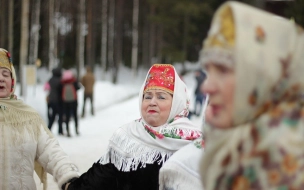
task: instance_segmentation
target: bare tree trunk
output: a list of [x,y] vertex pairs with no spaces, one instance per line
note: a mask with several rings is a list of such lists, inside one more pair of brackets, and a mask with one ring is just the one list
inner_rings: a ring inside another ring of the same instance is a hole
[[92,38],[91,43],[92,43],[91,48],[92,49],[91,54],[91,63],[88,64],[91,66],[93,70],[96,63],[96,46],[97,42],[99,44],[96,40],[95,41],[97,32],[96,22],[96,18],[98,18],[99,14],[97,12],[97,8],[99,9],[100,6],[94,6],[99,3],[100,0],[92,0],[92,25],[91,29],[92,35],[91,33]]
[[50,3],[49,0],[42,0],[41,3],[41,33],[41,38],[39,41],[39,43],[41,39],[41,45],[39,48],[40,52],[41,50],[41,55],[42,65],[46,67],[47,69],[51,68],[49,66],[49,41],[50,43],[49,36],[49,9],[50,11],[49,7]]
[[108,57],[109,67],[111,68],[112,72],[112,82],[115,84],[116,75],[115,77],[117,71],[115,67],[114,66],[114,41],[115,17],[115,0],[111,0],[110,2],[109,13],[109,17],[108,21],[109,26],[108,49]]
[[8,31],[8,50],[11,54],[13,53],[13,49],[14,35],[13,36],[14,32],[13,28],[14,14],[14,1],[12,0],[10,1],[9,2],[9,14]]
[[35,64],[36,61],[38,56],[38,45],[39,35],[40,25],[39,21],[40,15],[40,0],[34,0],[31,13],[31,26],[30,39],[29,58],[29,64]]
[[[149,40],[145,40],[148,39],[149,39],[149,21],[148,23],[147,21],[143,23],[143,27],[142,42],[142,62],[144,66],[148,68],[150,66],[149,51]],[[144,9],[143,12],[146,13],[148,12],[148,7],[146,3],[145,4],[143,8]],[[148,20],[148,15],[146,14],[142,15],[145,17],[144,20]]]
[[[114,24],[114,28],[113,30],[115,34],[114,36],[113,43],[113,60],[112,77],[112,81],[115,85],[117,83],[118,77],[119,68],[122,63],[122,52],[123,36],[122,38],[123,32],[122,27],[123,23],[122,23],[124,11],[124,6],[123,8],[124,3],[124,0],[117,0],[117,2],[114,6],[114,16],[113,16],[115,21]],[[115,47],[114,45],[115,42]]]
[[102,78],[105,79],[105,73],[107,70],[107,40],[108,24],[107,19],[108,21],[108,11],[107,13],[108,5],[108,0],[102,0],[102,31],[101,48],[101,62],[102,68],[104,72],[102,75]]
[[157,61],[160,63],[162,63],[162,54],[163,38],[163,29],[162,25],[159,25],[158,29],[157,42]]
[[[186,60],[187,58],[187,47],[188,33],[189,17],[187,13],[185,13],[184,17],[184,21],[183,36],[183,60]],[[186,69],[185,65],[185,61],[183,62],[182,63],[182,70],[185,71]]]
[[[154,23],[150,23],[150,30],[149,35],[150,33],[149,42],[149,57],[150,65],[153,65],[155,62],[155,38],[156,40],[155,31],[155,25]],[[155,14],[155,7],[153,6],[151,7],[150,8],[150,12],[151,16],[154,16]]]
[[0,6],[1,4],[0,9],[0,27],[1,25],[0,30],[0,47],[5,47],[3,43],[3,39],[4,35],[3,33],[5,28],[1,26],[4,26],[4,20],[5,16],[4,11],[3,11],[5,7],[4,4],[4,0],[0,0]]
[[3,26],[7,26],[7,1],[2,0],[1,2],[0,0],[0,27],[1,25],[0,30],[0,47],[5,47],[6,50],[7,48],[6,49],[7,45],[7,27],[1,27]]
[[76,48],[76,55],[77,73],[77,78],[79,79],[81,70],[84,66],[84,55],[85,37],[83,31],[84,31],[85,13],[85,0],[79,0],[78,11],[77,31]]
[[139,5],[139,0],[133,0],[133,21],[132,38],[132,59],[131,57],[132,63],[132,68],[133,76],[136,76],[137,74],[138,55],[138,23]]
[[54,22],[54,8],[55,4],[54,0],[49,0],[49,54],[49,70],[52,70],[55,66],[56,68],[55,53],[55,39]]
[[[58,28],[55,23],[54,21],[53,25],[54,31],[54,56],[55,64],[57,67],[59,62],[58,57]],[[55,20],[58,13],[59,13],[61,1],[55,1],[54,8],[54,20]]]
[[122,52],[123,42],[123,27],[124,3],[125,0],[118,0],[117,3],[117,16],[115,24],[115,42],[114,61],[116,64],[119,71],[120,64],[121,66],[123,63],[123,56]]
[[94,49],[92,48],[93,36],[93,22],[92,18],[93,12],[93,5],[92,1],[94,0],[88,0],[87,3],[87,15],[88,33],[86,39],[86,65],[90,65],[92,69],[93,64],[92,61],[92,56]]
[[28,41],[29,33],[28,29],[29,25],[29,0],[23,0],[22,2],[21,25],[21,33],[20,52],[19,71],[19,73],[21,85],[20,95],[23,96],[24,94],[24,86],[21,84],[24,84],[23,76],[22,72],[24,64],[25,65],[26,65],[28,54]]

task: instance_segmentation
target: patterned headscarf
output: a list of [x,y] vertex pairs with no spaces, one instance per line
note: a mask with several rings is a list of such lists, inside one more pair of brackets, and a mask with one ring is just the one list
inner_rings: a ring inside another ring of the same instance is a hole
[[304,189],[304,117],[302,96],[304,92],[304,30],[298,26],[294,22],[237,2],[227,2],[219,8],[215,14],[208,37],[205,41],[202,61],[204,65],[207,61],[228,66],[233,69],[236,76],[236,87],[234,99],[233,124],[230,129],[219,129],[209,126],[206,132],[206,145],[204,157],[201,166],[202,181],[206,189],[293,189]]
[[6,68],[7,69],[11,72],[12,76],[12,87],[10,97],[12,98],[16,97],[14,95],[16,80],[16,75],[14,67],[12,61],[10,53],[6,50],[2,48],[0,48],[0,67]]
[[174,88],[175,75],[174,68],[172,65],[168,64],[154,64],[150,69],[146,81],[144,89],[144,93],[149,90],[152,89],[161,89],[171,94],[173,94]]

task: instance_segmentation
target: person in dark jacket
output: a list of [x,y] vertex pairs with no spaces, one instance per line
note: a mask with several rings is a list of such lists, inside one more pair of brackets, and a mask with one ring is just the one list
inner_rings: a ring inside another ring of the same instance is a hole
[[204,100],[205,100],[205,96],[202,91],[201,89],[202,85],[206,78],[206,76],[205,72],[200,69],[195,72],[196,85],[195,92],[195,101],[194,114],[198,116],[202,113],[201,112]]
[[155,64],[150,69],[139,93],[139,103],[141,118],[124,125],[116,130],[110,140],[106,153],[86,172],[79,177],[63,185],[61,189],[74,190],[87,190],[91,189],[116,190],[158,190],[159,186],[158,178],[160,169],[173,153],[202,135],[200,127],[195,125],[187,118],[188,112],[189,100],[186,86],[179,77],[172,65],[168,64]]
[[82,113],[82,117],[86,116],[85,115],[86,100],[89,99],[91,103],[91,114],[94,115],[93,97],[94,92],[94,88],[95,78],[93,73],[92,72],[91,67],[87,66],[86,70],[86,74],[82,77],[81,82],[82,86],[83,84],[84,90],[83,106]]
[[80,88],[79,82],[77,80],[74,76],[73,72],[71,70],[67,70],[63,72],[63,74],[61,82],[61,91],[63,106],[63,110],[65,119],[67,136],[71,138],[69,127],[69,123],[71,115],[73,116],[75,125],[75,131],[77,135],[79,135],[78,126],[78,113],[77,115],[78,103],[77,90],[81,89]]
[[49,108],[51,111],[50,117],[48,125],[48,129],[49,127],[50,131],[55,120],[57,115],[58,115],[58,131],[59,135],[63,135],[62,124],[62,107],[61,88],[61,77],[62,73],[61,68],[57,67],[59,68],[54,68],[52,71],[52,76],[48,82],[50,86],[50,90],[48,98]]

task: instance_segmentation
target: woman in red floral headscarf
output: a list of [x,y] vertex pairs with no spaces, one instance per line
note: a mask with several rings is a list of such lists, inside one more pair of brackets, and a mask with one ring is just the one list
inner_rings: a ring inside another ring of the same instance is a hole
[[201,131],[199,127],[193,125],[187,117],[189,102],[186,85],[181,80],[172,65],[166,64],[154,64],[150,69],[139,93],[139,105],[141,118],[133,121],[119,128],[113,135],[110,140],[107,152],[85,173],[79,178],[73,180],[62,189],[76,190],[85,189],[102,189],[121,190],[125,189],[140,190],[158,190],[158,178],[159,170],[171,155],[182,147],[188,144],[201,136]]

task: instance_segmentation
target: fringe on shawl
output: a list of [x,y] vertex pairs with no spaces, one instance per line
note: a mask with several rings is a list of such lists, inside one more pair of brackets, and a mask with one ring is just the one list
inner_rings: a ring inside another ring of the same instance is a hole
[[107,152],[104,156],[100,158],[99,163],[102,164],[113,163],[117,169],[126,172],[137,170],[138,166],[144,167],[148,164],[151,164],[157,161],[159,165],[166,162],[170,157],[174,153],[166,151],[162,151],[153,147],[151,147],[128,136],[122,129],[118,129],[115,134],[110,140],[109,148],[108,148]]
[[184,165],[180,163],[172,162],[168,161],[165,166],[160,169],[159,178],[159,190],[182,190],[186,189],[197,190],[202,190],[203,186],[200,179],[200,175],[193,171],[189,169]]
[[[2,112],[4,116],[5,123],[11,127],[11,131],[12,133],[11,138],[12,138],[10,142],[14,146],[21,144],[27,140],[25,139],[33,139],[38,140],[40,133],[40,127],[42,126],[45,130],[50,136],[54,135],[48,130],[44,121],[41,117],[37,112],[27,111],[16,109],[12,107],[8,107],[4,105],[0,105],[0,109]],[[41,165],[36,161],[35,162],[34,169],[41,182],[43,185],[43,190],[47,190],[47,173]],[[25,136],[22,138],[17,138],[20,136],[16,134],[21,134]]]

